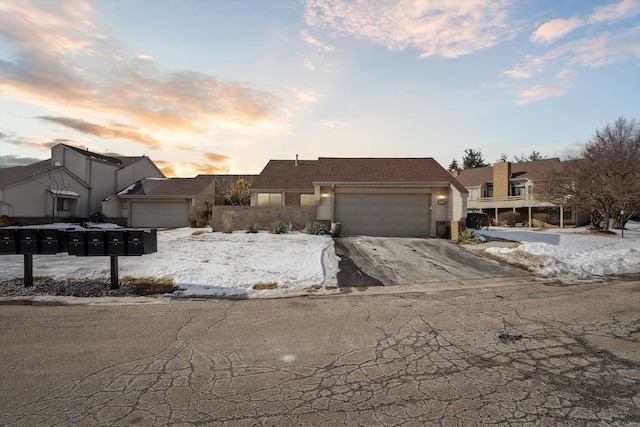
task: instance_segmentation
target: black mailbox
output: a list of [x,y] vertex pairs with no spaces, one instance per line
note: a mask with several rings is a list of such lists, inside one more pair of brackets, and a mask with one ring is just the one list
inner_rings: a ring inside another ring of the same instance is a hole
[[69,255],[83,256],[88,254],[87,253],[85,242],[85,231],[68,231],[66,236],[67,246],[67,251]]
[[157,252],[157,229],[145,229],[143,230],[126,230],[127,250],[127,255],[142,255]]
[[36,254],[38,251],[38,229],[17,229],[18,253],[23,254]]
[[45,229],[39,229],[39,253],[44,254],[55,254],[64,251],[63,247],[64,237],[64,233],[62,233],[57,229]]
[[94,230],[85,231],[86,235],[87,255],[105,255],[105,247],[104,234],[105,234],[101,229],[100,231]]
[[2,228],[0,231],[0,254],[17,254],[16,235],[16,229],[12,229]]
[[125,234],[124,230],[109,230],[105,232],[106,236],[106,255],[126,255],[126,247]]

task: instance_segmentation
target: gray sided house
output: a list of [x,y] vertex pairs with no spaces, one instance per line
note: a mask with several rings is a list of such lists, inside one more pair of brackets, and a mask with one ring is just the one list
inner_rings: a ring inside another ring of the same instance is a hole
[[571,205],[559,206],[544,201],[536,197],[536,185],[541,183],[551,173],[563,167],[563,163],[557,158],[518,163],[499,162],[487,167],[463,170],[456,175],[458,181],[464,185],[469,192],[467,207],[469,212],[483,212],[495,219],[503,212],[509,211],[518,212],[521,223],[532,226],[540,222],[563,226],[579,224],[588,219],[588,215]]
[[101,212],[101,201],[119,189],[145,177],[165,177],[162,173],[148,157],[112,157],[80,149],[63,144],[58,144],[51,149],[51,159],[27,166],[0,169],[0,213],[27,223],[66,218],[85,218],[96,212]]
[[239,175],[199,175],[194,178],[149,178],[143,179],[127,187],[106,199],[102,203],[102,212],[106,217],[123,219],[128,227],[160,227],[164,228],[183,227],[188,225],[190,219],[210,220],[213,205],[225,205],[225,196],[239,178],[251,180],[251,176]]
[[252,188],[252,205],[258,208],[297,207],[311,211],[311,219],[328,223],[340,223],[342,235],[358,235],[416,237],[444,237],[457,234],[459,221],[466,217],[466,204],[467,190],[432,158],[320,158],[316,160],[272,160],[254,181]]

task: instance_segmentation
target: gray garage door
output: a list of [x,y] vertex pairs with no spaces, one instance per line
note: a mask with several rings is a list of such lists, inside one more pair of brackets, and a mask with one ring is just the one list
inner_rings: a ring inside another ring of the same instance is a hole
[[341,223],[341,232],[346,235],[392,236],[405,237],[421,237],[430,235],[430,220],[429,215],[430,195],[402,194],[336,194],[335,209],[335,221]]
[[153,203],[135,202],[131,203],[131,227],[186,227],[188,224],[188,214],[187,203],[186,202],[163,202]]

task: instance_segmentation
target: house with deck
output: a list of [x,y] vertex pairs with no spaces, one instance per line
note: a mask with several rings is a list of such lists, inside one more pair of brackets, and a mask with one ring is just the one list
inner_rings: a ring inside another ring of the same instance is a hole
[[588,220],[588,216],[571,204],[560,206],[542,200],[539,196],[542,191],[536,191],[536,185],[542,185],[543,180],[550,174],[562,168],[563,164],[558,158],[553,158],[529,162],[513,163],[505,161],[495,163],[491,166],[464,170],[458,173],[452,172],[458,181],[468,190],[467,209],[469,213],[481,212],[488,214],[494,221],[503,212],[511,211],[519,214],[519,220],[522,225],[533,226],[547,224],[563,227],[580,224]]

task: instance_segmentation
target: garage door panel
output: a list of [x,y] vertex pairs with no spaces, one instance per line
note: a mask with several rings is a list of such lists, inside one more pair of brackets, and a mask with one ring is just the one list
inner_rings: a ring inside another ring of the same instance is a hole
[[160,203],[140,202],[131,203],[131,227],[184,227],[188,225],[188,211],[186,202],[164,202]]
[[430,230],[430,195],[420,194],[336,194],[336,200],[335,213],[336,221],[342,223],[342,234],[349,235],[394,236],[430,236]]

